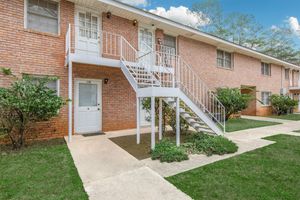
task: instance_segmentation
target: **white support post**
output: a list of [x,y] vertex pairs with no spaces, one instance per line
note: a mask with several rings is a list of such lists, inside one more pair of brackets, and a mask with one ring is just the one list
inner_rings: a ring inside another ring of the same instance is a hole
[[73,85],[72,68],[72,61],[69,61],[68,68],[68,100],[69,98],[68,107],[68,142],[70,142],[72,141],[73,127]]
[[180,99],[178,96],[176,99],[176,145],[179,146],[180,146]]
[[300,112],[300,94],[298,94],[298,112]]
[[159,98],[159,140],[162,140],[162,98]]
[[155,148],[155,98],[153,95],[151,98],[151,149],[154,150]]
[[140,144],[140,99],[138,96],[136,99],[136,110],[137,108],[136,113],[137,111],[136,116],[137,118],[136,121],[137,119],[136,123],[137,121],[136,127],[137,125],[136,129],[137,139],[137,144]]

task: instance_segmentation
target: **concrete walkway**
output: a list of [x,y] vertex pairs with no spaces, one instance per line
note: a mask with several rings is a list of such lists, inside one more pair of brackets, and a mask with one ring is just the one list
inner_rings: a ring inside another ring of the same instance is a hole
[[143,199],[148,200],[186,200],[191,198],[180,191],[174,186],[164,179],[157,173],[140,162],[118,146],[109,140],[106,135],[86,137],[78,135],[73,137],[73,140],[68,146],[72,155],[73,159],[84,185],[84,187],[91,200],[139,200]]
[[254,116],[250,116],[244,115],[240,118],[249,119],[261,121],[277,122],[278,123],[288,123],[292,121],[290,120],[281,119],[266,117]]
[[[158,161],[153,161],[149,158],[142,161],[144,164],[160,174],[162,176],[166,177],[174,175],[183,172],[218,161],[232,157],[240,154],[270,145],[274,143],[273,141],[262,139],[262,138],[279,134],[286,134],[291,135],[300,136],[300,133],[295,133],[291,131],[300,130],[300,121],[281,120],[281,124],[277,125],[251,129],[238,131],[234,132],[228,133],[224,136],[237,144],[239,148],[238,152],[221,156],[215,155],[208,157],[205,155],[189,155],[190,160],[174,163],[161,163]],[[257,120],[261,120],[266,121],[266,117],[251,117],[251,119]],[[275,120],[272,118],[267,118],[267,120]]]
[[[236,143],[239,147],[238,153],[233,154],[229,154],[222,156],[215,155],[210,157],[203,155],[190,155],[190,159],[186,161],[174,163],[162,163],[148,159],[140,161],[135,158],[111,141],[110,142],[109,137],[121,136],[135,134],[135,129],[131,130],[111,132],[106,135],[85,137],[79,135],[73,136],[73,140],[68,146],[85,188],[91,200],[136,200],[148,200],[165,199],[180,200],[191,199],[187,195],[180,191],[162,177],[167,177],[205,165],[250,151],[259,148],[275,143],[261,138],[278,134],[287,134],[300,136],[300,133],[294,133],[293,130],[300,130],[300,121],[293,121],[281,120],[279,125],[270,126],[239,131],[226,134],[225,136]],[[269,118],[251,117],[251,119],[260,120],[274,120],[273,118]],[[146,127],[143,132],[150,132]]]

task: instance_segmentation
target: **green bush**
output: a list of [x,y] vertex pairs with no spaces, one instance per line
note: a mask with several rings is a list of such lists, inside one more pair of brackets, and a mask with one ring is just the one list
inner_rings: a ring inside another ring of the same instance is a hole
[[[163,101],[162,108],[162,116],[163,132],[165,132],[167,124],[168,125],[170,125],[174,133],[176,132],[176,113],[175,109],[171,108],[167,103]],[[142,107],[149,115],[150,116],[151,110],[151,98],[144,98],[142,102]],[[180,118],[180,131],[181,133],[185,133],[187,132],[189,128],[189,124],[182,118]],[[159,98],[156,98],[155,103],[155,117],[157,122],[158,122],[159,114]],[[152,117],[147,117],[146,120],[150,122],[151,122],[151,118]],[[183,102],[179,102],[182,104],[183,104]]]
[[184,146],[192,153],[194,153],[199,154],[204,153],[209,156],[213,155],[214,154],[222,155],[230,153],[234,153],[237,152],[238,148],[236,144],[226,138],[222,136],[213,136],[201,133],[195,133],[190,136],[187,141],[188,141]]
[[246,109],[252,97],[248,94],[242,94],[239,88],[218,88],[216,92],[217,92],[217,96],[221,103],[224,105],[225,109],[225,115],[227,121],[231,115],[243,110],[244,109]]
[[281,115],[291,113],[293,112],[293,108],[298,105],[298,103],[297,101],[292,99],[288,96],[278,95],[272,95],[270,98],[271,103],[273,110],[277,115]]
[[50,78],[40,78],[36,79],[28,76],[24,76],[24,78],[18,79],[8,88],[0,88],[0,130],[1,134],[7,135],[11,141],[12,145],[14,149],[20,149],[25,143],[25,139],[28,134],[34,134],[29,129],[34,126],[36,122],[46,121],[58,115],[58,111],[66,102],[60,97],[56,95],[56,92],[48,88],[47,84],[50,80]]
[[188,160],[188,155],[185,150],[185,149],[181,147],[177,147],[174,143],[169,140],[165,139],[164,139],[158,143],[155,148],[151,153],[151,158],[154,160],[158,159],[162,162],[168,162],[168,163],[176,161],[179,162],[184,160]]

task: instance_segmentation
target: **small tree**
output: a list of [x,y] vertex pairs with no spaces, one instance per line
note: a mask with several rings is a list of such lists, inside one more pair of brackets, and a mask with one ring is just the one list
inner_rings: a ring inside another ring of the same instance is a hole
[[[162,108],[163,113],[162,118],[163,128],[163,132],[165,132],[166,126],[166,125],[170,125],[174,133],[175,131],[176,133],[176,111],[169,106],[168,104],[163,101]],[[143,109],[145,109],[147,113],[150,113],[151,111],[151,98],[146,98],[142,101],[142,105]],[[188,123],[182,118],[180,120],[180,131],[183,133],[187,131],[189,127]],[[156,121],[158,121],[159,113],[158,111],[159,107],[159,99],[156,98],[155,107],[155,115]],[[151,121],[150,117],[145,120],[150,121]]]
[[293,108],[298,105],[298,103],[297,101],[290,98],[289,96],[285,95],[286,96],[280,95],[275,95],[275,94],[270,97],[271,104],[274,111],[277,115],[281,115],[291,113],[293,112]]
[[20,149],[24,145],[26,136],[31,133],[28,132],[30,126],[34,125],[37,122],[46,121],[57,115],[59,110],[65,103],[65,102],[62,98],[57,96],[55,92],[47,87],[47,82],[51,79],[47,78],[33,78],[25,75],[22,79],[18,79],[8,88],[0,88],[0,130],[5,134],[7,134],[11,141],[13,149]]
[[225,116],[227,121],[231,115],[243,110],[244,109],[246,109],[252,97],[248,94],[242,94],[239,88],[218,88],[217,90],[217,94],[218,98],[225,108]]

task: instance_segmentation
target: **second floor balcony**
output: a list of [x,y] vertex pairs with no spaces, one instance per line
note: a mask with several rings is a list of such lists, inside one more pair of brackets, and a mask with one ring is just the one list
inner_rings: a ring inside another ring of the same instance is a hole
[[139,59],[149,60],[153,65],[157,65],[172,66],[176,65],[176,52],[175,48],[170,47],[162,45],[147,44],[146,42],[142,41],[138,38],[135,39],[138,41],[138,48],[132,44],[122,35],[111,32],[91,28],[85,28],[78,25],[70,24],[68,30],[66,34],[66,49],[65,47],[66,60],[71,59],[75,62],[90,64],[114,66],[119,67],[119,62],[122,56],[126,58],[127,61],[135,62]]

